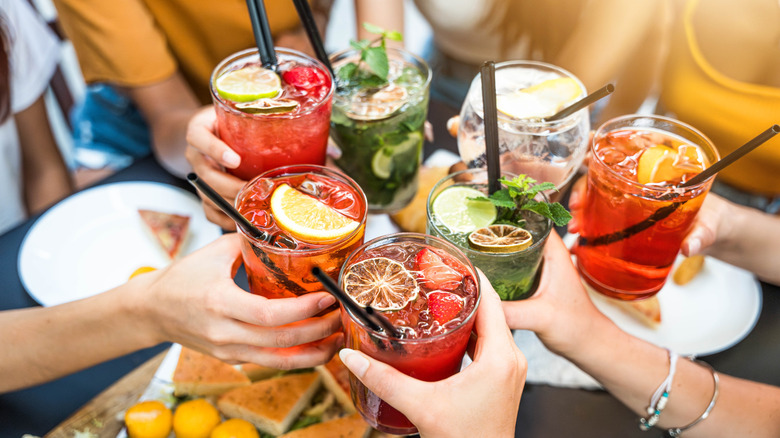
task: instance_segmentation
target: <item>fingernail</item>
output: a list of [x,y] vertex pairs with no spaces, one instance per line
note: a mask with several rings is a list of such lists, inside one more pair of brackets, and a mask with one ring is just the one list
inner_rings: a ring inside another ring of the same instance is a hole
[[698,254],[698,253],[701,249],[701,240],[697,238],[693,238],[688,240],[688,255],[690,256]]
[[332,295],[328,295],[319,300],[318,305],[320,310],[323,310],[329,307],[335,303],[335,299]]
[[343,348],[339,353],[340,358],[346,367],[359,378],[365,374],[369,366],[368,360],[353,350],[348,348]]
[[222,155],[222,161],[225,166],[231,168],[235,168],[239,166],[241,159],[239,155],[235,152],[231,150],[226,150]]

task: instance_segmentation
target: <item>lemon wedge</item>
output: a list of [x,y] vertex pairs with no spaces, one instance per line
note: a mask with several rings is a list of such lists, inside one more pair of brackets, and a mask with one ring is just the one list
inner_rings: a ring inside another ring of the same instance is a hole
[[346,236],[359,227],[360,223],[345,216],[324,203],[286,184],[281,184],[274,191],[271,197],[271,211],[278,225],[294,237],[303,241],[315,243],[337,240]]
[[516,119],[541,118],[552,116],[582,95],[582,90],[580,86],[574,79],[563,77],[548,80],[514,92],[510,94],[497,96],[497,108],[499,112]]
[[700,156],[699,149],[694,146],[680,145],[677,150],[661,144],[657,144],[643,151],[638,161],[637,170],[637,181],[642,184],[659,183],[674,183],[680,180],[688,173],[696,174],[704,170],[704,159]]

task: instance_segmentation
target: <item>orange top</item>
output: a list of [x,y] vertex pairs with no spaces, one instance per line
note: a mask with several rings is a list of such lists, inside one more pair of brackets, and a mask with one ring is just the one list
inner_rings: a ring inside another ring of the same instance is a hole
[[[255,45],[245,0],[54,0],[62,26],[75,48],[82,72],[87,82],[109,82],[124,86],[141,86],[153,84],[170,77],[178,68],[202,103],[210,102],[208,84],[212,70],[220,61],[233,53]],[[264,0],[273,35],[295,28],[300,23],[292,0]]]
[[[675,27],[663,79],[663,85],[660,98],[663,109],[674,117],[691,125],[700,130],[713,141],[722,157],[731,152],[780,120],[780,88],[737,81],[716,71],[701,52],[692,23],[698,0],[689,0],[683,15]],[[767,195],[780,195],[780,145],[776,138],[746,155],[719,173],[718,179],[745,191]]]

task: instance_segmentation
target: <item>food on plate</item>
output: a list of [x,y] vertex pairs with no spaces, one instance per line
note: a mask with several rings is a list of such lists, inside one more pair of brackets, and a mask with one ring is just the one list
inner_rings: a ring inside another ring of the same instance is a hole
[[237,418],[229,419],[221,423],[213,429],[209,438],[261,438],[255,426],[245,420]]
[[672,278],[675,284],[682,286],[692,281],[703,268],[705,257],[699,254],[686,258],[682,261],[674,272]]
[[145,273],[151,272],[156,270],[156,268],[149,266],[141,266],[131,273],[129,277],[128,276],[128,280]]
[[284,434],[279,438],[361,438],[368,437],[373,429],[366,422],[359,414],[355,413],[349,416],[343,417],[313,425]]
[[244,363],[239,366],[240,371],[244,373],[252,382],[269,378],[279,374],[281,370],[260,365],[251,363]]
[[217,404],[221,412],[229,418],[241,418],[248,421],[264,432],[276,435],[280,435],[288,430],[294,421],[310,402],[312,398],[319,388],[321,379],[319,374],[314,372],[287,375],[257,382],[247,386],[233,389],[221,395],[218,399]]
[[221,421],[220,415],[216,408],[210,403],[204,399],[200,398],[181,403],[176,409],[173,416],[173,429],[177,438],[208,438],[211,432]]
[[162,402],[154,400],[138,402],[127,410],[124,417],[127,433],[130,438],[167,438],[170,433],[172,426],[172,412]]
[[338,402],[347,412],[352,413],[356,412],[350,395],[349,376],[349,371],[342,363],[338,355],[336,355],[327,363],[314,368],[321,374],[323,385],[333,394]]
[[189,225],[190,217],[181,215],[145,209],[138,209],[138,213],[146,227],[151,233],[164,251],[170,259],[175,259],[180,253],[184,243],[189,234]]
[[417,193],[408,205],[395,213],[390,215],[391,218],[402,230],[411,232],[426,233],[426,213],[427,197],[434,185],[448,174],[448,167],[439,167],[421,166],[419,173],[419,187]]
[[460,115],[456,115],[447,120],[446,125],[448,132],[452,137],[457,138],[460,122]]
[[650,328],[657,328],[661,321],[661,313],[660,304],[656,295],[643,300],[630,301],[610,300],[615,303],[628,314],[632,316]]
[[237,387],[248,386],[251,382],[249,377],[234,367],[220,360],[182,346],[181,353],[173,376],[174,390],[174,396],[195,396],[218,395]]

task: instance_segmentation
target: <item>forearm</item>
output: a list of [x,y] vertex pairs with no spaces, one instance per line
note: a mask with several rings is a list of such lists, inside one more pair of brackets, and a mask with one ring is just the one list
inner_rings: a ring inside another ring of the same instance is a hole
[[153,346],[158,343],[151,331],[151,326],[132,301],[133,293],[122,293],[129,286],[123,285],[111,291],[85,299],[53,307],[22,309],[3,312],[0,316],[0,346],[0,392],[5,392],[49,381],[102,362],[142,348]]
[[[404,32],[404,7],[403,0],[355,0],[355,5],[357,32],[358,39],[374,39],[378,36],[370,33],[363,28],[363,23],[367,22],[389,30]],[[404,44],[391,41],[386,42],[392,46],[396,45],[401,46]]]
[[[612,394],[637,414],[637,418],[648,416],[646,409],[654,392],[666,377],[669,371],[669,357],[666,350],[626,334],[611,322],[605,319],[596,326],[595,336],[581,345],[569,358],[582,369],[596,379]],[[780,436],[780,389],[727,376],[720,375],[719,398],[708,419],[685,433],[685,437]],[[681,357],[677,363],[677,367],[668,401],[657,426],[664,429],[688,425],[700,416],[713,397],[714,383],[711,372],[706,368]]]
[[184,110],[175,110],[165,115],[165,117],[157,122],[157,126],[152,129],[152,149],[156,159],[169,173],[182,178],[191,171],[191,165],[186,161],[185,153],[187,145],[186,138],[186,134],[188,122],[194,114],[195,110],[189,109]]

